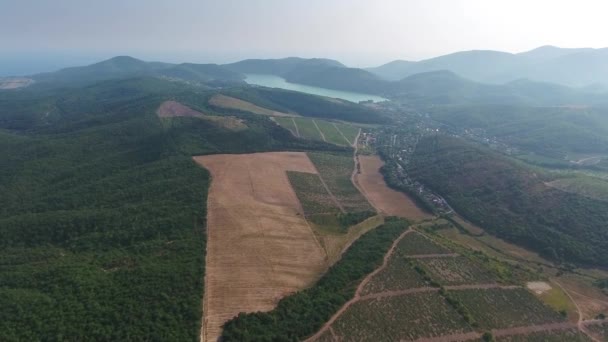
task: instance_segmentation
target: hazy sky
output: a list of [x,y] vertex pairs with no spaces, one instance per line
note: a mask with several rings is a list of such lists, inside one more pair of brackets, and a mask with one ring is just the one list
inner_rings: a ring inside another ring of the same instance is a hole
[[566,47],[608,47],[608,0],[350,0],[38,0],[0,0],[0,55],[11,56],[32,52],[37,58],[46,54],[82,56],[90,58],[107,57],[119,54],[128,54],[147,59],[159,59],[168,61],[221,62],[251,57],[313,56],[335,58],[354,66],[369,66],[397,59],[417,60],[460,50],[489,49],[517,52],[548,44]]

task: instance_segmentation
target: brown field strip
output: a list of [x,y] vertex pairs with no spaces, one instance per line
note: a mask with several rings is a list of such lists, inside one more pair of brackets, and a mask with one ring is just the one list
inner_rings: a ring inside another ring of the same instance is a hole
[[292,171],[316,173],[316,169],[305,153],[291,152],[275,152],[238,155],[215,155],[194,157],[195,161],[209,170],[212,177],[207,206],[207,243],[205,289],[203,304],[204,315],[201,336],[201,341],[215,341],[221,333],[222,324],[241,312],[267,311],[273,309],[279,300],[286,295],[311,285],[326,268],[326,255],[305,219],[299,202],[289,182],[286,171]]
[[389,188],[385,182],[383,177],[379,170],[383,165],[382,160],[377,156],[367,156],[361,155],[358,157],[362,172],[356,175],[357,181],[361,189],[364,194],[374,207],[386,215],[398,216],[415,220],[420,220],[433,217],[426,213],[415,204],[409,197],[402,193]]

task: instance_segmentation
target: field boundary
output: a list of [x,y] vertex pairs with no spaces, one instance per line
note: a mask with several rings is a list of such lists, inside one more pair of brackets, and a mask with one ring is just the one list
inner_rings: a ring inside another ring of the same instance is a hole
[[361,296],[361,293],[366,284],[378,273],[382,271],[387,265],[399,242],[408,234],[413,232],[412,228],[408,228],[395,240],[385,255],[383,259],[383,263],[377,268],[372,272],[366,276],[363,280],[358,286],[352,299],[343,305],[323,326],[319,331],[312,336],[305,340],[305,342],[311,342],[317,339],[331,327],[337,318],[339,318],[350,306],[356,302],[358,302]]
[[327,142],[326,138],[324,134],[319,127],[315,119],[312,119],[312,121],[320,135],[320,136],[324,142]]
[[291,119],[294,125],[295,129],[295,133],[297,137],[301,137],[300,135],[299,128],[294,118],[292,117]]

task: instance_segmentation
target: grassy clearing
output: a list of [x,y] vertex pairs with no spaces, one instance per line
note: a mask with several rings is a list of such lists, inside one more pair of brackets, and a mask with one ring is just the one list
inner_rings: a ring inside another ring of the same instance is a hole
[[567,313],[568,317],[578,319],[578,313],[576,308],[574,304],[566,294],[557,286],[553,284],[549,284],[553,287],[551,289],[540,294],[537,294],[537,297],[541,299],[544,303],[551,307],[555,310],[559,312],[563,312]]
[[524,289],[515,289],[511,290],[499,289],[488,289],[482,290],[477,289],[469,290],[449,291],[450,295],[460,301],[470,312],[481,329],[498,329],[521,326],[550,323],[563,321],[565,319],[561,315],[535,298],[533,294]]
[[300,136],[302,138],[314,140],[323,140],[318,130],[310,118],[294,118],[294,120],[297,125]]
[[232,97],[220,94],[216,94],[210,98],[209,103],[214,106],[230,109],[235,109],[250,112],[256,114],[274,116],[287,116],[293,114],[289,114],[276,111],[267,108],[261,107],[249,102]]
[[303,208],[304,213],[307,218],[315,214],[334,213],[340,212],[331,196],[326,190],[317,174],[299,172],[291,171],[287,171],[287,175],[292,186]]
[[436,281],[443,285],[483,284],[491,283],[495,283],[497,279],[494,274],[482,265],[463,256],[457,257],[421,259],[417,260],[430,275]]
[[296,128],[292,119],[293,118],[283,117],[274,117],[273,120],[279,124],[279,125],[288,130],[295,136],[298,136],[298,132]]
[[398,247],[399,251],[405,255],[413,255],[436,254],[447,254],[453,252],[433,242],[429,239],[418,233],[410,233],[399,242]]
[[319,128],[323,133],[326,139],[326,141],[337,145],[341,145],[345,146],[350,145],[350,142],[345,139],[335,127],[332,122],[321,120],[315,120]]
[[308,152],[309,159],[313,162],[321,176],[333,194],[347,212],[373,211],[373,209],[364,197],[353,184],[351,180],[351,176],[354,168],[354,162],[350,154],[309,153]]
[[469,326],[454,309],[447,304],[443,297],[435,292],[429,292],[358,302],[354,304],[341,316],[335,322],[332,326],[335,332],[345,340],[352,341],[387,341],[414,340],[421,337],[430,337],[472,331]]
[[319,130],[323,133],[327,142],[337,145],[344,146],[348,146],[352,144],[359,131],[359,128],[350,124],[341,123],[318,119],[314,119],[319,129],[315,125],[312,120],[314,118],[297,117],[293,118],[289,117],[274,117],[273,120],[285,128],[291,131],[295,136],[297,131],[294,125],[294,120],[297,125],[302,138],[316,140],[323,140]]
[[568,330],[564,330],[543,332],[539,332],[522,335],[516,335],[505,337],[496,338],[496,342],[562,342],[566,341],[571,342],[583,342],[592,341],[586,335],[576,329],[570,329]]
[[390,259],[385,268],[371,279],[362,290],[362,294],[364,295],[386,291],[401,290],[412,288],[428,286],[420,274],[413,268],[413,264],[408,258],[397,251]]

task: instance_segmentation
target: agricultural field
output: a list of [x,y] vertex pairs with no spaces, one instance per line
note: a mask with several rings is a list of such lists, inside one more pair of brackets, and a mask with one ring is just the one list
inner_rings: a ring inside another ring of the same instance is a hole
[[594,177],[579,175],[559,179],[545,183],[545,184],[554,188],[573,193],[600,200],[608,201],[608,181]]
[[335,214],[341,211],[332,195],[327,192],[320,179],[318,174],[307,173],[292,171],[287,171],[287,175],[292,186],[302,206],[304,213],[307,218],[317,214]]
[[305,153],[289,152],[274,152],[237,155],[211,155],[194,158],[196,162],[208,169],[212,177],[207,206],[207,244],[203,326],[201,337],[202,341],[214,341],[220,336],[222,324],[240,312],[251,312],[272,310],[281,297],[309,286],[326,270],[326,255],[302,214],[300,204],[287,176],[287,170],[313,174],[317,171]]
[[334,122],[325,120],[302,117],[289,118],[285,117],[274,117],[273,120],[283,127],[291,131],[296,136],[307,139],[325,141],[336,145],[345,146],[352,146],[359,131],[359,128],[347,123]]
[[347,139],[352,146],[355,142],[355,139],[359,133],[360,129],[359,127],[348,124],[344,124],[336,123],[335,124],[338,129]]
[[400,241],[398,245],[398,250],[405,255],[411,256],[414,255],[442,254],[449,254],[453,252],[439,245],[432,241],[428,238],[419,233],[410,233]]
[[334,322],[332,328],[336,335],[345,340],[368,341],[388,341],[411,340],[423,337],[431,337],[452,334],[469,333],[473,331],[468,323],[451,307],[439,293],[435,291],[361,301],[355,303]]
[[312,119],[308,118],[293,118],[293,120],[297,126],[297,130],[299,133],[299,137],[306,139],[323,141],[324,140]]
[[403,217],[413,220],[420,220],[433,217],[422,210],[404,193],[389,188],[386,183],[383,176],[380,172],[380,168],[384,165],[383,161],[377,155],[369,156],[358,155],[360,166],[360,171],[356,176],[357,182],[366,196],[377,210],[387,215]]
[[591,342],[592,340],[577,329],[571,328],[572,329],[560,330],[556,330],[544,332],[535,332],[527,334],[522,334],[502,337],[498,337],[494,340],[497,342]]
[[351,181],[351,177],[353,173],[354,165],[354,161],[352,155],[348,154],[337,154],[312,152],[307,154],[315,166],[328,188],[346,212],[355,212],[374,211],[368,201],[359,191]]
[[376,274],[371,279],[363,288],[361,294],[365,295],[387,291],[406,290],[404,289],[424,287],[428,285],[419,273],[414,268],[413,262],[397,250],[390,258],[385,268]]
[[216,94],[209,99],[209,104],[214,106],[229,109],[233,109],[250,112],[256,114],[272,116],[297,116],[292,113],[285,113],[261,107],[249,102],[243,100],[228,96],[220,94]]
[[449,257],[431,258],[417,259],[416,262],[420,264],[429,274],[432,279],[443,285],[483,284],[496,283],[497,281],[496,277],[491,271],[487,269],[481,264],[463,256],[457,257]]
[[460,301],[463,305],[473,317],[481,329],[499,329],[542,324],[560,322],[565,321],[561,315],[538,300],[528,291],[524,289],[472,289],[468,290],[449,291],[450,295]]
[[320,120],[315,120],[318,127],[326,141],[338,145],[352,145],[351,141],[347,140],[346,136],[343,136],[334,123],[328,121]]

